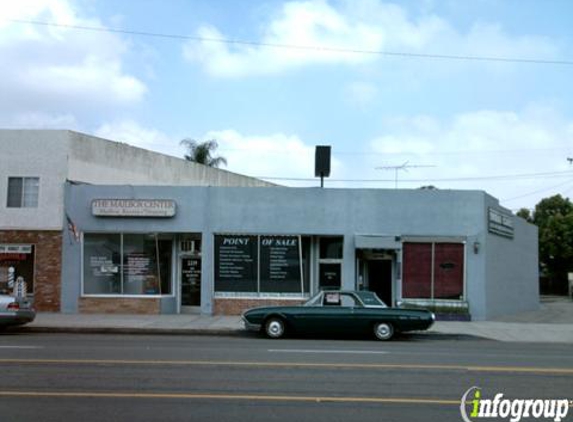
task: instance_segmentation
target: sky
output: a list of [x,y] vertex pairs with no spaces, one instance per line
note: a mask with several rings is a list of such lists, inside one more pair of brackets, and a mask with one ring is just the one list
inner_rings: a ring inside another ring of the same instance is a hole
[[74,130],[183,158],[182,139],[215,140],[228,163],[225,169],[292,187],[320,185],[314,174],[315,145],[332,145],[332,171],[324,186],[330,188],[416,189],[426,185],[442,189],[486,190],[509,209],[532,208],[543,198],[557,194],[573,196],[573,136],[573,2],[566,0],[298,0],[23,0],[3,3],[0,13],[0,128]]

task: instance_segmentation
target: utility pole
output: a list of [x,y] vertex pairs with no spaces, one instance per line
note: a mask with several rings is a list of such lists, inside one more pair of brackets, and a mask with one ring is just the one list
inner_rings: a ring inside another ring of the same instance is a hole
[[394,170],[395,174],[395,189],[397,189],[398,185],[398,172],[401,170],[407,172],[409,168],[420,168],[437,167],[434,165],[413,165],[409,164],[409,160],[403,163],[403,164],[395,166],[386,166],[376,167],[377,170]]

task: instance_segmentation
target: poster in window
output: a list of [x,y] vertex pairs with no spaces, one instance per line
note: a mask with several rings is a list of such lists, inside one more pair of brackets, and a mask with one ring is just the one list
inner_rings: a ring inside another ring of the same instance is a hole
[[257,269],[258,263],[257,259],[258,247],[257,236],[239,235],[215,235],[215,290],[222,292],[257,292]]
[[87,234],[84,238],[84,294],[122,294],[121,277],[121,270],[120,235],[116,234]]
[[261,236],[260,241],[260,272],[261,292],[275,292],[280,293],[301,292],[302,288],[301,283],[301,266],[299,236]]
[[156,274],[156,263],[146,252],[132,252],[124,256],[124,291],[128,294],[154,294],[158,293],[158,286]]

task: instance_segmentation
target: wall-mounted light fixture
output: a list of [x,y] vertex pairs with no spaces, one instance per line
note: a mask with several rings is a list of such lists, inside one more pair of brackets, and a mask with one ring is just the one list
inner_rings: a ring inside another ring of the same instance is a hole
[[480,249],[480,242],[476,241],[473,244],[473,248],[474,254],[478,254]]

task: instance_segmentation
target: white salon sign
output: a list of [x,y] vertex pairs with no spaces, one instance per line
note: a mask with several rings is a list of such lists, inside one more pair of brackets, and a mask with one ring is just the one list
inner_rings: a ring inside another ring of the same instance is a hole
[[94,199],[91,204],[92,208],[92,215],[100,217],[173,217],[176,212],[176,205],[175,201],[166,199]]

